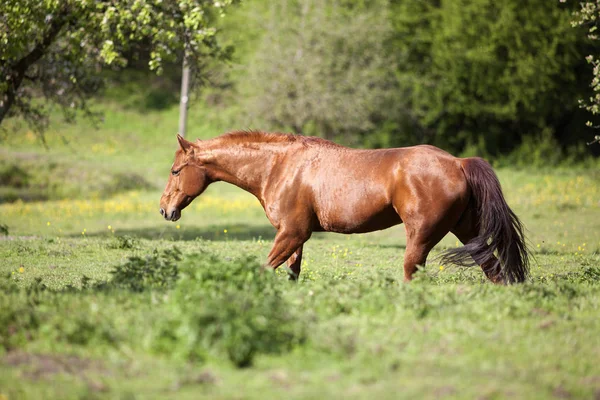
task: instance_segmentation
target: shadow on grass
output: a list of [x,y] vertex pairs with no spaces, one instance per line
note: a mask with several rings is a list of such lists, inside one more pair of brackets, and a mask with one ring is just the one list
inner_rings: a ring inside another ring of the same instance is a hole
[[377,247],[383,249],[400,249],[405,250],[406,248],[406,244],[401,243],[397,244],[380,244],[375,243],[371,244],[368,244],[369,247]]
[[[259,239],[267,241],[272,241],[275,237],[276,232],[275,228],[270,225],[264,224],[259,225],[247,224],[217,224],[205,226],[191,226],[186,224],[182,229],[175,230],[170,226],[157,226],[123,229],[119,229],[114,236],[104,231],[90,232],[86,232],[86,237],[112,237],[116,236],[123,237],[129,236],[135,238],[153,240],[170,240],[193,241],[198,239],[216,241],[239,240],[255,240]],[[383,249],[387,248],[405,250],[407,246],[403,243],[394,244],[386,243],[377,243],[375,239],[373,242],[366,243],[361,245],[368,247],[374,247]],[[310,240],[313,241],[320,241],[335,237],[339,238],[349,236],[346,235],[328,232],[314,232]],[[78,234],[72,234],[71,237],[82,237]]]
[[[129,236],[142,239],[158,240],[162,239],[167,240],[171,239],[176,240],[191,241],[201,239],[215,241],[238,240],[253,240],[257,239],[272,240],[275,236],[276,231],[271,225],[258,225],[238,224],[234,225],[185,226],[185,228],[175,231],[161,227],[150,227],[130,229],[122,229],[117,232],[117,236]],[[95,237],[108,236],[103,232],[93,233],[87,233],[87,237]],[[73,235],[75,238],[79,235]]]

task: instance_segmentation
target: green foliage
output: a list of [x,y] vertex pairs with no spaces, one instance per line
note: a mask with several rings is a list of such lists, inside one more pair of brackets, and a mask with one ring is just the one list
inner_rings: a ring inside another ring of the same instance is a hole
[[[116,235],[113,242],[108,245],[109,248],[118,249],[134,249],[139,247],[139,239],[135,237],[128,235]],[[126,271],[128,268],[126,264],[120,267]],[[131,262],[131,260],[128,261]]]
[[247,258],[226,262],[211,255],[201,254],[188,255],[181,266],[179,281],[167,302],[170,318],[164,320],[153,340],[153,347],[158,350],[176,354],[186,359],[203,360],[210,354],[225,355],[238,367],[247,367],[251,365],[255,356],[261,353],[278,353],[289,349],[304,340],[306,334],[302,319],[283,295],[284,288],[280,279],[276,279],[272,271],[263,269],[255,259]]
[[49,340],[65,343],[77,346],[104,346],[115,347],[123,341],[120,330],[116,327],[113,319],[103,311],[95,309],[90,298],[85,300],[76,302],[81,306],[81,309],[72,309],[69,318],[65,318],[59,314],[47,314],[45,323],[40,329],[40,335]]
[[[587,31],[587,37],[592,40],[599,40],[598,32],[600,12],[600,0],[590,0],[579,2],[580,8],[575,14],[572,23],[574,27],[581,26],[586,27]],[[591,54],[586,57],[586,61],[593,66],[592,80],[590,85],[594,93],[588,100],[580,100],[580,105],[595,115],[600,112],[600,61],[595,54]],[[561,3],[565,3],[567,0],[560,0]],[[588,122],[588,126],[592,126],[592,122]]]
[[587,139],[584,113],[578,110],[577,100],[588,91],[585,73],[589,69],[583,57],[587,52],[596,51],[598,46],[582,37],[580,29],[573,29],[570,23],[575,6],[539,0],[525,4],[516,0],[500,3],[487,0],[361,2],[291,0],[277,3],[258,2],[238,9],[222,24],[228,43],[241,44],[236,55],[239,66],[231,75],[225,93],[227,105],[240,103],[249,115],[238,118],[237,124],[274,130],[279,129],[323,136],[366,147],[404,146],[425,143],[435,144],[453,152],[492,158],[510,153],[529,137],[534,140],[551,132],[565,158],[569,147],[577,147]]
[[382,120],[397,121],[402,115],[400,104],[401,94],[394,82],[394,71],[391,67],[393,58],[384,45],[393,32],[389,23],[387,2],[381,1],[357,4],[338,0],[321,1],[310,0],[288,0],[281,2],[271,2],[264,12],[266,20],[260,19],[260,26],[268,25],[268,30],[261,36],[248,63],[248,75],[241,78],[241,93],[245,100],[244,104],[254,125],[261,124],[272,130],[291,128],[294,132],[331,138],[337,137],[348,142],[357,141],[361,136],[375,132]]
[[[598,316],[600,273],[597,172],[590,170],[535,170],[499,169],[498,173],[508,200],[527,226],[535,257],[530,282],[507,287],[490,285],[479,268],[462,269],[437,265],[433,256],[411,284],[403,284],[404,227],[355,236],[315,234],[305,247],[303,270],[299,282],[290,285],[284,271],[265,270],[252,256],[262,260],[269,251],[271,234],[262,210],[225,186],[217,187],[199,208],[195,204],[178,224],[166,224],[156,212],[156,191],[121,198],[116,202],[128,212],[104,211],[116,200],[0,204],[0,218],[11,226],[11,240],[0,240],[0,274],[10,274],[0,281],[0,387],[11,398],[43,398],[145,397],[166,393],[171,397],[216,398],[277,398],[284,394],[293,398],[337,397],[396,398],[400,392],[411,398],[433,398],[448,387],[467,399],[479,396],[549,398],[558,388],[576,398],[590,398],[597,389],[598,364],[595,334],[600,328]],[[51,359],[71,367],[52,372]],[[451,236],[431,254],[456,243]],[[44,384],[61,391],[47,396]],[[90,390],[78,397],[80,385]],[[208,234],[215,240],[195,240]],[[171,253],[174,243],[180,251]]]
[[9,350],[13,348],[22,346],[36,335],[41,323],[40,313],[37,308],[40,302],[40,294],[44,292],[46,288],[41,279],[37,279],[29,286],[25,289],[18,287],[9,274],[0,278],[0,350]]
[[11,186],[17,188],[22,188],[28,186],[30,177],[30,174],[19,165],[6,163],[2,163],[0,166],[0,186]]
[[[178,277],[178,269],[177,264],[181,259],[181,252],[176,248],[160,251],[154,250],[151,255],[143,257],[135,256],[131,256],[126,263],[117,266],[111,273],[112,277],[111,286],[123,288],[138,292],[151,288],[169,288]],[[121,248],[128,247],[133,247],[132,241],[125,238],[121,240]]]
[[153,186],[137,173],[129,172],[118,172],[114,174],[101,191],[103,196],[111,196],[120,193],[136,190],[148,190],[153,188]]
[[539,136],[527,136],[523,138],[523,142],[512,152],[500,161],[501,164],[522,167],[532,166],[539,167],[555,166],[566,160],[560,145],[554,137],[549,129],[545,129]]
[[392,15],[397,34],[398,76],[401,87],[409,92],[410,110],[419,127],[418,141],[434,143],[458,150],[467,145],[485,144],[481,152],[495,155],[511,149],[525,136],[535,136],[544,131],[551,130],[575,117],[576,99],[584,86],[576,71],[581,62],[581,41],[576,30],[572,29],[569,23],[571,16],[569,8],[543,0],[525,3],[513,0],[500,3],[488,0],[443,1],[411,1],[397,2]]
[[24,294],[16,295],[13,293],[2,291],[0,294],[0,320],[0,349],[4,350],[8,350],[15,347],[23,346],[30,337],[31,333],[36,331],[39,326],[39,319],[35,311],[35,306],[30,303],[28,297]]
[[166,63],[182,59],[184,53],[190,64],[197,67],[205,56],[226,56],[229,50],[220,49],[215,39],[215,20],[236,0],[204,1],[194,0],[172,1],[137,0],[128,2],[100,2],[88,0],[77,0],[21,1],[7,0],[2,5],[3,17],[0,21],[0,76],[6,77],[0,84],[0,123],[11,109],[12,114],[21,114],[39,130],[44,127],[46,111],[38,104],[32,101],[32,91],[36,91],[47,99],[62,106],[66,117],[73,118],[75,109],[86,108],[85,98],[99,89],[102,79],[99,71],[107,67],[118,68],[126,65],[128,56],[142,45],[149,55],[148,68],[161,74]]
[[[226,262],[208,254],[193,254],[183,257],[177,248],[153,252],[152,257],[130,257],[126,263],[114,267],[109,282],[92,284],[84,283],[81,289],[68,288],[64,291],[47,291],[40,279],[24,290],[14,285],[10,277],[3,281],[3,291],[0,297],[1,312],[0,346],[6,349],[24,346],[26,342],[40,337],[59,342],[80,346],[104,345],[116,347],[128,339],[107,310],[99,309],[96,303],[98,294],[103,297],[122,296],[121,289],[137,293],[171,289],[159,304],[162,315],[161,319],[144,333],[155,351],[186,360],[204,361],[209,357],[228,358],[237,367],[249,367],[257,354],[286,352],[304,341],[307,335],[306,316],[301,315],[284,295],[285,285],[271,270],[265,270],[253,259],[247,258]],[[55,311],[67,306],[69,317]]]

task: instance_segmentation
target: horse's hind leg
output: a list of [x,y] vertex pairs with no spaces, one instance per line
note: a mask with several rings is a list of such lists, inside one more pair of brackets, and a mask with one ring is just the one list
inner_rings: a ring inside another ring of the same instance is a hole
[[418,226],[412,226],[406,223],[407,245],[404,260],[404,280],[408,281],[412,280],[413,274],[418,270],[418,266],[424,266],[428,255],[432,248],[449,232],[449,227],[447,230],[444,226],[426,224],[422,224]]
[[417,240],[413,241],[408,241],[404,258],[404,280],[408,281],[412,280],[413,275],[418,269],[418,265],[424,266],[426,262],[427,257],[430,251],[433,246],[429,246],[421,240]]
[[424,266],[428,255],[431,250],[450,230],[457,222],[461,214],[460,210],[465,209],[465,204],[459,201],[453,202],[446,202],[444,206],[440,206],[437,210],[420,208],[409,213],[410,218],[403,218],[405,225],[407,240],[407,244],[404,262],[404,277],[405,281],[410,281],[417,270],[419,265]]

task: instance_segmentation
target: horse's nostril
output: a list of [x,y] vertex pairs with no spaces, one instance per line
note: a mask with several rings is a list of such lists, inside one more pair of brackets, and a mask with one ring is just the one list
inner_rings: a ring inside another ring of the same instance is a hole
[[162,208],[160,208],[160,214],[164,216],[165,214],[165,210]]
[[173,210],[170,215],[170,219],[173,220],[175,216],[176,212],[177,211]]

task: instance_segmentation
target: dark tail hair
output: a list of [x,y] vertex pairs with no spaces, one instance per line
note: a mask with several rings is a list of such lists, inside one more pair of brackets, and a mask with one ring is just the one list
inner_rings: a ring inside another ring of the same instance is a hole
[[442,257],[442,261],[465,266],[479,264],[494,258],[495,252],[497,256],[495,263],[491,266],[489,271],[492,275],[501,277],[505,283],[524,282],[529,274],[529,264],[526,241],[521,222],[505,201],[499,181],[492,168],[486,161],[480,158],[468,158],[463,161],[462,166],[469,187],[472,193],[472,197],[469,208],[475,206],[479,231],[478,236],[469,241],[464,247],[448,250]]

